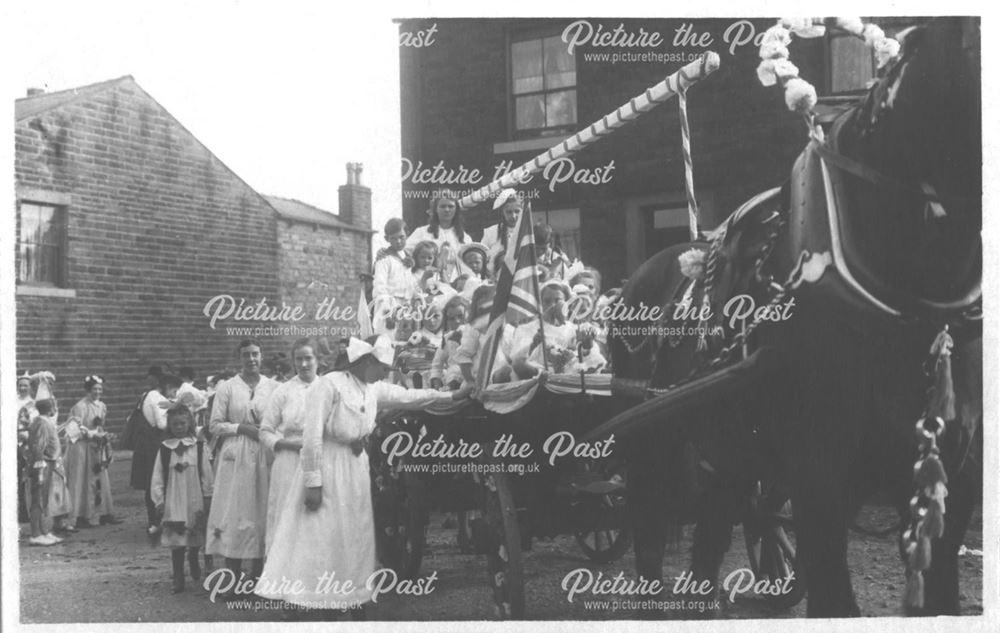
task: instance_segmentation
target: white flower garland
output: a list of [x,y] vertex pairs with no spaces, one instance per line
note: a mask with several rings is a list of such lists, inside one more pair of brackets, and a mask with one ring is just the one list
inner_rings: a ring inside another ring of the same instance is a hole
[[[798,69],[789,59],[788,47],[792,34],[805,38],[822,37],[826,30],[821,18],[782,18],[764,33],[759,53],[762,60],[757,69],[758,78],[763,86],[771,86],[780,82],[785,91],[785,101],[789,110],[807,115],[813,110],[817,101],[816,90],[810,83],[800,78]],[[900,44],[896,39],[887,37],[882,29],[874,24],[865,24],[858,18],[837,18],[835,26],[863,40],[875,51],[878,68],[882,68],[900,54]]]

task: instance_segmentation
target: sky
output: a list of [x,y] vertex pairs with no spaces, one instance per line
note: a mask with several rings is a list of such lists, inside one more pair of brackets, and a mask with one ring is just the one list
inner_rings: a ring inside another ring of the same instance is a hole
[[129,74],[227,166],[260,193],[294,198],[334,212],[338,206],[338,187],[346,182],[345,162],[363,162],[362,182],[373,189],[373,228],[399,212],[400,139],[398,30],[389,12],[347,16],[337,3],[213,1],[60,3],[57,12],[44,3],[26,3],[7,10],[17,24],[14,50],[24,52],[7,72],[8,103],[32,86],[55,92]]

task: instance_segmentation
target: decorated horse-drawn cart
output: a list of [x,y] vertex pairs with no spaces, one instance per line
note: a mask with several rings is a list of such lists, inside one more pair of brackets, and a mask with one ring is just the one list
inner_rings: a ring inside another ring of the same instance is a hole
[[[525,617],[523,555],[533,536],[574,535],[581,549],[593,563],[609,563],[623,556],[631,544],[630,528],[638,519],[628,516],[625,502],[628,489],[624,454],[614,442],[641,418],[642,400],[657,394],[656,385],[636,387],[637,381],[592,373],[550,373],[510,383],[491,384],[493,361],[505,324],[539,317],[530,204],[512,233],[517,237],[500,266],[496,295],[480,351],[477,402],[439,407],[416,416],[387,414],[371,443],[377,533],[382,562],[410,578],[418,573],[425,545],[424,536],[430,509],[458,514],[458,541],[463,550],[486,554],[488,575],[499,617]],[[699,237],[685,96],[687,88],[719,67],[719,57],[710,52],[575,135],[460,201],[462,207],[474,205],[525,179],[561,157],[575,153],[675,95],[679,97],[692,236]],[[804,584],[794,582],[795,547],[786,529],[790,524],[786,494],[782,494],[755,469],[737,473],[754,488],[739,509],[737,521],[743,522],[750,567],[758,578],[781,579],[789,588],[771,601],[780,607],[791,606],[803,597]],[[673,394],[682,401],[687,391],[705,393],[705,380],[720,383],[715,397],[727,398],[726,389],[741,383],[730,379],[764,362],[761,353],[739,357],[731,352],[714,364],[702,380],[691,380]],[[535,313],[523,310],[534,301]],[[650,479],[643,487],[661,485]],[[700,462],[711,471],[708,459]]]

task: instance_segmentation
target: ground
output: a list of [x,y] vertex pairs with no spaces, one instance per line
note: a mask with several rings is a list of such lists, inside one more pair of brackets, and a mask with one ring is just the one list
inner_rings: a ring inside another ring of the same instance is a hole
[[[256,610],[211,603],[206,590],[189,586],[184,593],[172,595],[169,551],[151,547],[145,535],[142,493],[128,488],[129,454],[121,453],[111,468],[117,515],[124,519],[123,524],[85,529],[53,547],[30,547],[22,540],[20,555],[21,618],[24,623],[116,622],[268,621],[282,618],[276,603],[256,602]],[[448,515],[433,513],[428,532],[429,547],[423,562],[421,574],[438,573],[434,592],[421,597],[385,595],[370,612],[373,619],[423,621],[492,619],[494,614],[484,557],[460,553]],[[570,535],[548,540],[535,540],[525,559],[527,613],[531,619],[629,619],[635,614],[586,608],[579,597],[571,604],[560,585],[566,573],[585,567],[610,577],[624,570],[626,577],[633,577],[634,561],[631,553],[615,563],[594,566],[586,559]],[[870,536],[851,532],[849,557],[855,591],[864,616],[899,615],[904,579],[893,536]],[[963,614],[982,615],[982,517],[978,511],[964,544],[970,550],[960,558]],[[721,618],[805,617],[805,602],[784,612],[775,612],[757,597],[737,597],[733,604],[723,598]],[[665,577],[671,580],[686,569],[691,544],[689,532],[665,562]],[[748,566],[741,533],[738,528],[723,567],[723,577],[733,570]],[[890,525],[894,513],[884,506],[865,506],[858,523],[872,527]]]

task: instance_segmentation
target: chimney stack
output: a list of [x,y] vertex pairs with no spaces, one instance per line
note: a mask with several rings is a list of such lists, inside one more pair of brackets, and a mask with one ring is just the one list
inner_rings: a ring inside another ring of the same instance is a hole
[[341,220],[356,227],[371,230],[371,189],[361,184],[361,174],[364,166],[359,162],[348,162],[346,166],[347,183],[339,188],[339,215]]
[[44,88],[36,87],[28,87],[26,93],[26,97],[32,97],[40,95],[45,94]]

